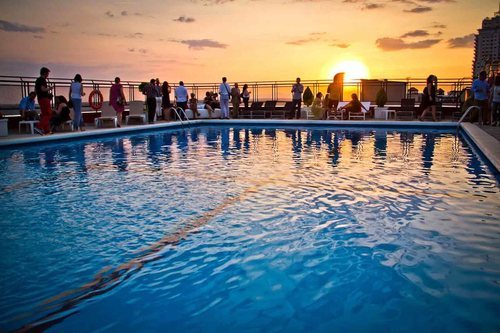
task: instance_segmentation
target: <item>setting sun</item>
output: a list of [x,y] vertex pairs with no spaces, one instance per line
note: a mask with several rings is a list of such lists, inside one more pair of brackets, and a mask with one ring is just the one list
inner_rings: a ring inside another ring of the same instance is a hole
[[329,77],[333,77],[336,73],[345,72],[344,81],[352,81],[356,79],[365,79],[369,78],[369,71],[367,67],[360,61],[356,60],[345,60],[338,63],[331,69]]

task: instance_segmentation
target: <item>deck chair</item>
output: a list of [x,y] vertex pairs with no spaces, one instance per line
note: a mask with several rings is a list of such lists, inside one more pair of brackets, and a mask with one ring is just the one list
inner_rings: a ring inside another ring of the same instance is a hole
[[370,102],[361,102],[362,106],[361,112],[349,112],[349,120],[355,119],[366,120],[366,114],[369,112],[370,108]]
[[414,120],[415,116],[414,112],[415,106],[415,99],[411,98],[413,99],[401,99],[401,105],[400,109],[396,112],[396,119],[399,120]]
[[277,119],[275,118],[285,119],[287,115],[287,112],[286,103],[281,104],[283,105],[278,106],[278,102],[277,101],[276,105],[272,111],[271,109],[270,118]]
[[253,120],[254,117],[257,117],[264,118],[265,114],[265,112],[266,111],[262,110],[263,102],[254,102],[251,104],[250,111],[250,116]]
[[126,122],[127,126],[129,124],[129,120],[137,120],[141,121],[142,124],[146,123],[147,119],[146,120],[147,115],[144,111],[144,102],[142,101],[130,101],[129,104],[129,114],[126,118]]
[[103,127],[106,122],[110,123],[114,126],[112,127],[117,127],[117,120],[116,113],[113,107],[109,105],[105,102],[101,108],[101,117],[95,118],[95,126],[96,128]]

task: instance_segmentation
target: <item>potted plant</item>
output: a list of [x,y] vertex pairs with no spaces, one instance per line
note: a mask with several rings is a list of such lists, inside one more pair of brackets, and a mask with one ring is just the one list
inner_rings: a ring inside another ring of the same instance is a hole
[[387,94],[384,88],[383,87],[377,92],[376,97],[376,105],[381,108],[384,107],[387,102]]
[[377,107],[374,108],[374,118],[379,119],[386,119],[387,121],[387,114],[388,108],[384,106],[387,102],[387,94],[384,88],[382,86],[378,92],[377,92],[375,101],[377,106]]

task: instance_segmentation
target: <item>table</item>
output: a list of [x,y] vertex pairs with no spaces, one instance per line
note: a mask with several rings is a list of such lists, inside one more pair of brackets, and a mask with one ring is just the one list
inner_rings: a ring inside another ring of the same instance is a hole
[[375,107],[374,110],[374,119],[383,119],[387,120],[389,119],[389,115],[392,114],[394,115],[393,117],[395,118],[395,110],[391,110],[387,107]]

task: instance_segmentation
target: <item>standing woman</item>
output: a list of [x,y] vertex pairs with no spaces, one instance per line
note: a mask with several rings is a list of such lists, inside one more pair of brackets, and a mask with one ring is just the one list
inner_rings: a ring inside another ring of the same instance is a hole
[[125,107],[126,102],[124,93],[123,91],[123,87],[120,82],[121,81],[119,77],[115,77],[115,83],[110,87],[109,104],[115,109],[117,116],[117,126],[121,128],[122,121],[122,117]]
[[434,75],[430,75],[427,79],[427,85],[423,91],[423,95],[421,107],[423,110],[423,112],[419,118],[420,121],[423,121],[426,114],[430,109],[432,113],[433,122],[437,121],[436,118],[436,101],[437,81],[437,77]]
[[84,123],[82,115],[82,96],[85,96],[82,83],[82,78],[80,74],[76,74],[74,78],[74,82],[71,83],[69,95],[72,102],[74,111],[73,128],[75,131],[79,129],[84,132]]
[[230,93],[231,95],[231,101],[233,106],[232,113],[233,113],[232,116],[234,118],[238,118],[239,112],[239,106],[241,102],[240,95],[241,95],[240,90],[238,86],[238,83],[235,83],[233,88],[232,88]]
[[245,111],[249,110],[248,109],[249,100],[251,92],[248,89],[248,85],[246,84],[244,84],[242,93],[242,97],[244,105]]
[[[171,106],[169,94],[171,93],[171,88],[168,83],[167,81],[164,81],[161,87],[162,98],[162,102],[163,114],[164,120],[166,117],[166,110],[169,110]],[[171,119],[167,119],[165,120],[169,120]]]

